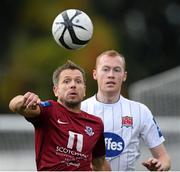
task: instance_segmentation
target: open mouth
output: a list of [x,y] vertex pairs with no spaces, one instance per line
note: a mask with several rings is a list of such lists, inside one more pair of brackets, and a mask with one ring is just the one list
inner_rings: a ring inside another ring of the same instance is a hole
[[78,94],[74,92],[72,92],[68,94],[71,96],[76,96]]
[[115,82],[111,81],[105,83],[108,85],[115,85]]

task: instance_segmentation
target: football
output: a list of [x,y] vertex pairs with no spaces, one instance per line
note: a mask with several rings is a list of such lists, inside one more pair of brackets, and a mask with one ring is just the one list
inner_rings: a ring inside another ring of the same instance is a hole
[[52,26],[52,33],[54,38],[58,45],[60,45],[60,46],[70,50],[74,50],[79,49],[87,45],[90,40],[91,40],[93,33],[93,26],[92,22],[90,18],[87,14],[80,10],[76,9],[69,9],[60,13],[54,20]]

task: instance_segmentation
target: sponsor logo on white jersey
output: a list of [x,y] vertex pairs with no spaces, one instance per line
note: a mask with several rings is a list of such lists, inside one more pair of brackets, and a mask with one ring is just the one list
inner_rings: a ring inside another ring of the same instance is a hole
[[125,147],[123,139],[118,135],[114,133],[109,132],[105,132],[104,135],[105,139],[106,151],[106,157],[109,158],[110,158],[120,155],[124,149],[124,145]]

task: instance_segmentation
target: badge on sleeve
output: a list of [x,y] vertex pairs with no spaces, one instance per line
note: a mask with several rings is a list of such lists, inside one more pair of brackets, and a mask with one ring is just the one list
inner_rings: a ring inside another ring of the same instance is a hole
[[51,106],[51,103],[48,101],[44,101],[40,102],[40,105],[43,107],[47,107]]

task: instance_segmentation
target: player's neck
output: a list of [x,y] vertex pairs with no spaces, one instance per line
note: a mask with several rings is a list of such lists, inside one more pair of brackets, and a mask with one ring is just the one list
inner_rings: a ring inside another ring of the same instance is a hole
[[81,112],[80,108],[80,104],[76,106],[73,106],[71,107],[62,102],[58,100],[59,103],[68,110],[75,113],[80,113]]
[[106,93],[98,92],[96,95],[96,99],[101,102],[104,103],[110,104],[111,103],[116,103],[119,99],[120,97],[120,93],[115,93],[117,94],[111,93]]
[[81,111],[79,107],[75,108],[73,108],[65,106],[69,111],[76,113],[80,113]]

